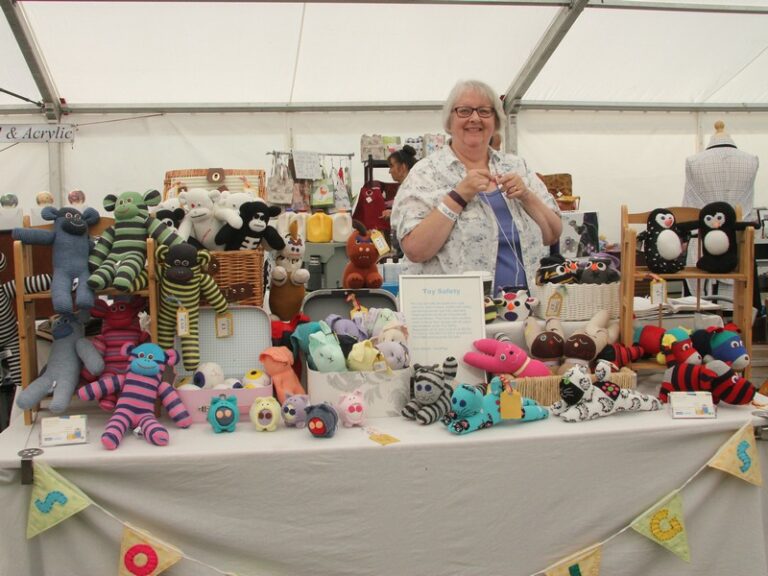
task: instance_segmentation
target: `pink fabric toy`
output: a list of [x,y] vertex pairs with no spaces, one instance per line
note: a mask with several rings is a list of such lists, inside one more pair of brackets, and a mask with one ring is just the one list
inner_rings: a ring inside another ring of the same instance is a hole
[[351,393],[341,395],[338,404],[338,414],[344,427],[362,426],[365,422],[365,405],[362,393],[359,389]]
[[472,344],[479,352],[467,352],[462,359],[469,365],[480,368],[492,374],[511,374],[516,377],[547,376],[552,374],[544,363],[538,360],[529,358],[523,349],[509,342],[503,342],[493,339],[486,338],[477,340]]
[[296,374],[292,369],[293,359],[293,354],[287,347],[283,346],[266,348],[259,356],[259,360],[262,364],[266,373],[270,376],[277,398],[281,405],[284,403],[286,396],[294,394],[306,394]]

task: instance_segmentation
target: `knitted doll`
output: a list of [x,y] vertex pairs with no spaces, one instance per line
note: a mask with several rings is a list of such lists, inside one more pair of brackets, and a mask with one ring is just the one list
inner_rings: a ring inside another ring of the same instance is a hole
[[280,214],[280,208],[276,206],[269,206],[261,199],[257,201],[244,202],[239,208],[239,217],[242,224],[238,227],[225,223],[216,234],[215,243],[219,245],[224,245],[225,250],[244,250],[255,249],[263,245],[274,250],[282,250],[285,246],[285,242],[276,229],[269,225],[270,218],[273,218]]
[[169,441],[168,430],[155,418],[154,409],[155,401],[159,399],[179,428],[188,428],[192,422],[190,415],[173,386],[162,379],[166,366],[176,364],[178,360],[177,352],[172,349],[165,350],[153,343],[145,343],[135,347],[129,344],[123,345],[122,354],[131,356],[130,372],[124,374],[107,376],[78,389],[78,397],[83,400],[97,400],[105,394],[114,394],[119,390],[120,394],[115,411],[106,426],[101,441],[106,449],[113,450],[118,447],[126,433],[130,430],[138,431],[151,445],[166,446]]
[[18,407],[25,410],[34,408],[49,392],[54,394],[48,408],[54,413],[62,413],[67,409],[77,386],[82,363],[91,373],[100,374],[104,366],[103,360],[90,341],[84,337],[84,326],[74,315],[65,314],[55,318],[52,325],[53,342],[46,367],[42,374],[18,393],[16,400]]
[[135,289],[135,283],[145,268],[146,254],[146,239],[151,236],[158,244],[174,245],[182,241],[178,235],[159,220],[148,215],[148,207],[156,205],[160,202],[160,193],[156,190],[152,190],[142,195],[136,192],[122,192],[119,197],[110,194],[104,198],[104,208],[109,212],[115,211],[115,224],[104,231],[92,251],[89,260],[89,267],[92,273],[87,282],[91,288],[99,290],[114,286],[119,290],[127,292]]
[[[171,247],[159,246],[156,252],[160,282],[158,323],[158,344],[165,348],[173,348],[174,338],[177,332],[181,342],[184,370],[191,371],[196,369],[200,361],[199,344],[199,312],[201,295],[216,310],[217,315],[227,312],[227,301],[211,276],[203,270],[210,261],[210,254],[204,250],[198,251],[192,244],[182,243]],[[181,314],[186,314],[186,323],[187,329],[184,333],[178,333],[179,321]]]
[[51,298],[54,310],[58,313],[69,313],[73,312],[72,293],[73,281],[77,280],[76,301],[78,309],[87,310],[93,306],[95,295],[87,282],[89,274],[88,262],[90,246],[88,228],[100,220],[99,212],[92,208],[86,208],[82,214],[77,209],[70,207],[58,209],[48,206],[43,209],[41,214],[44,220],[55,221],[53,230],[29,228],[15,228],[12,233],[13,238],[26,244],[41,245],[52,245],[53,273],[53,281],[51,291]]
[[[12,385],[17,386],[21,385],[20,354],[17,318],[14,313],[14,304],[16,296],[15,280],[11,280],[0,285],[0,371],[2,378],[0,385]],[[48,290],[51,285],[51,277],[48,273],[24,278],[24,292],[28,294],[36,293]],[[8,264],[4,253],[0,252],[0,271],[4,270]]]
[[305,248],[304,241],[298,231],[298,224],[295,220],[289,227],[289,232],[285,237],[285,248],[278,253],[271,275],[269,301],[269,310],[281,320],[288,321],[300,312],[306,291],[305,287],[309,279],[309,271],[302,267]]
[[441,370],[437,364],[430,366],[423,366],[419,364],[414,364],[413,369],[412,388],[413,398],[407,402],[400,413],[406,418],[417,421],[421,424],[427,425],[443,418],[450,408],[450,399],[452,391],[451,383],[457,374],[458,363],[454,357],[447,357],[444,361]]

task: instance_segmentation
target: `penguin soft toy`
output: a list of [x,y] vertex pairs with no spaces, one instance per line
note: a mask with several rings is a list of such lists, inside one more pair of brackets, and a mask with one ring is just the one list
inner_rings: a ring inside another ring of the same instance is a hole
[[707,272],[723,274],[731,272],[738,267],[738,256],[736,238],[736,231],[745,229],[750,226],[757,227],[753,222],[737,222],[735,210],[731,205],[725,202],[713,202],[702,207],[699,213],[698,226],[698,232],[701,243],[701,256],[697,262],[696,267]]
[[650,212],[647,221],[646,230],[637,235],[637,239],[642,242],[646,263],[651,272],[659,274],[676,273],[685,267],[687,251],[687,244],[690,238],[690,231],[678,226],[674,215],[669,209],[659,208]]

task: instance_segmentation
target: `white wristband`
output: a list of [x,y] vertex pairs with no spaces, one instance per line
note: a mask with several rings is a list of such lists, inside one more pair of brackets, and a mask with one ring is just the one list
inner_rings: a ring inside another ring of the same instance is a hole
[[459,214],[450,209],[447,205],[442,202],[437,205],[437,210],[443,215],[453,222],[455,222],[458,220]]

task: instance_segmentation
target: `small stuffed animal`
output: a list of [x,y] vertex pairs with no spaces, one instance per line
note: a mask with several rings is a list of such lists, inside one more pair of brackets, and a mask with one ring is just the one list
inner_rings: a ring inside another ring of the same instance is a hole
[[716,405],[721,401],[730,404],[747,404],[754,399],[756,389],[749,381],[735,373],[726,363],[719,360],[712,360],[705,365],[685,364],[675,365],[665,371],[658,396],[662,403],[668,402],[669,393],[675,391],[711,391],[713,401]]
[[559,366],[564,352],[564,334],[561,322],[558,317],[552,317],[547,319],[542,329],[537,319],[530,317],[525,321],[524,335],[527,346],[530,352],[530,357],[541,361],[553,371]]
[[320,321],[320,330],[309,335],[309,353],[317,370],[321,372],[347,372],[346,361],[340,345],[336,335],[332,333],[330,328],[324,321]]
[[292,221],[289,227],[289,232],[285,237],[285,248],[278,253],[271,275],[269,295],[269,311],[283,321],[288,321],[300,312],[306,291],[305,287],[309,279],[309,271],[302,267],[305,248],[304,241],[298,232],[298,222]]
[[286,396],[290,394],[304,394],[306,393],[302,387],[296,374],[293,370],[292,366],[294,359],[291,350],[284,346],[267,348],[259,356],[259,360],[262,364],[266,373],[270,376],[278,401],[282,404],[285,400]]
[[263,242],[270,248],[274,250],[281,250],[285,248],[285,242],[276,229],[269,225],[269,220],[279,215],[281,210],[278,206],[269,206],[262,200],[244,202],[239,209],[239,215],[242,223],[240,227],[236,227],[227,223],[216,234],[215,241],[216,245],[224,245],[225,250],[249,250],[258,248]]
[[255,400],[250,409],[249,416],[252,422],[258,431],[264,431],[271,432],[276,430],[280,419],[281,409],[280,403],[275,398],[271,397],[260,397]]
[[49,406],[50,411],[57,414],[64,412],[68,407],[79,382],[81,363],[93,374],[100,374],[104,367],[103,359],[91,342],[84,337],[84,326],[73,314],[64,314],[55,318],[52,323],[53,342],[45,370],[25,388],[17,392],[16,401],[18,407],[25,410],[34,408],[47,394],[53,392],[53,397]]
[[458,363],[454,357],[447,357],[444,361],[441,370],[438,365],[424,366],[417,364],[413,364],[412,392],[413,398],[407,402],[401,412],[404,417],[418,422],[423,425],[427,425],[443,418],[450,408],[450,399],[453,390],[451,384],[457,373]]
[[342,394],[339,399],[338,404],[338,413],[344,427],[362,426],[365,424],[365,402],[361,391],[359,389],[347,394]]
[[698,227],[698,232],[701,243],[702,254],[697,262],[696,267],[707,272],[723,274],[731,272],[738,267],[738,255],[736,237],[736,230],[743,230],[748,227],[759,227],[758,223],[748,222],[737,222],[734,208],[728,202],[713,202],[702,207],[699,212]]
[[151,445],[166,446],[169,441],[168,430],[155,418],[154,409],[156,400],[160,399],[169,415],[180,428],[188,428],[192,422],[191,417],[175,389],[170,383],[163,381],[163,374],[166,367],[175,365],[178,361],[177,352],[172,349],[164,350],[155,343],[144,343],[135,347],[125,344],[122,353],[131,357],[130,371],[125,374],[107,376],[78,389],[78,395],[81,400],[98,400],[103,394],[113,394],[120,389],[120,394],[115,411],[106,426],[101,438],[102,443],[106,449],[113,450],[118,447],[126,433],[130,430],[138,431]]
[[499,294],[499,298],[502,302],[500,306],[500,316],[507,321],[524,321],[532,314],[533,308],[540,302],[537,298],[529,296],[527,289],[514,291],[513,287],[501,287]]
[[402,342],[386,341],[384,342],[378,342],[375,346],[384,357],[390,369],[395,370],[406,368],[409,366],[410,360],[408,348]]
[[575,365],[563,374],[560,384],[560,391],[561,399],[551,406],[552,413],[558,416],[565,422],[576,422],[589,420],[625,411],[652,411],[660,409],[661,405],[658,399],[635,391],[620,387],[616,384],[607,380],[610,370],[606,363],[600,363],[598,371],[604,379],[598,381],[593,384],[589,374],[583,366]]
[[269,376],[264,372],[258,369],[254,369],[246,372],[241,382],[241,387],[245,389],[262,388],[270,386],[271,382]]
[[285,425],[289,427],[303,428],[306,426],[307,416],[306,410],[310,403],[308,394],[294,394],[287,396],[282,407],[282,415]]
[[351,371],[358,371],[362,372],[369,371],[379,371],[386,370],[388,367],[386,360],[380,351],[375,348],[371,340],[366,340],[354,344],[346,360],[347,368]]
[[201,389],[207,388],[211,389],[220,387],[224,382],[225,376],[222,368],[218,363],[212,362],[206,362],[198,365],[192,376],[192,383],[196,386]]
[[657,274],[676,273],[684,268],[687,254],[687,247],[690,236],[690,232],[685,228],[677,225],[674,214],[667,209],[659,208],[650,212],[647,219],[646,230],[637,235],[638,242],[642,243],[642,249],[649,270]]
[[[183,208],[179,207],[175,208],[165,208],[159,207],[153,214],[154,217],[159,220],[169,228],[178,231],[178,228],[186,213]],[[202,248],[202,244],[198,247]]]
[[307,427],[312,436],[318,438],[330,438],[334,436],[337,428],[339,418],[336,410],[332,405],[325,403],[308,406],[306,410],[307,418]]
[[216,213],[215,206],[220,197],[221,191],[196,188],[180,192],[179,197],[182,208],[186,209],[186,214],[179,226],[178,233],[182,240],[186,242],[191,238],[196,239],[206,250],[221,250],[224,246],[216,241],[217,234],[224,224],[224,216]]
[[137,280],[145,269],[146,253],[146,238],[152,237],[158,245],[165,244],[169,246],[183,242],[178,235],[159,220],[148,215],[148,207],[157,205],[160,201],[160,193],[156,190],[151,190],[143,195],[136,192],[123,192],[119,196],[107,195],[104,200],[104,209],[115,214],[115,224],[103,231],[98,241],[91,251],[89,259],[89,268],[92,272],[86,283],[93,289],[100,290],[113,286],[117,289],[125,292],[133,290]]
[[492,374],[511,374],[516,377],[539,376],[547,376],[551,375],[549,368],[541,361],[529,358],[527,354],[521,348],[510,342],[502,342],[495,339],[484,338],[474,341],[473,345],[478,351],[467,352],[464,356],[464,362],[472,366],[480,368]]
[[403,344],[407,344],[408,334],[408,329],[404,322],[396,319],[388,322],[383,326],[378,334],[375,338],[375,342],[398,342]]
[[705,362],[715,359],[724,361],[737,371],[745,369],[750,363],[750,356],[738,332],[731,330],[713,328],[715,329],[702,329],[694,331],[691,335],[692,344],[701,354]]
[[383,279],[376,265],[379,258],[379,254],[367,229],[360,222],[356,221],[353,223],[354,229],[347,240],[346,251],[349,261],[343,272],[342,285],[346,289],[373,288],[379,288],[383,284]]
[[258,197],[253,191],[233,192],[227,190],[221,192],[219,199],[214,208],[219,220],[223,220],[230,226],[235,229],[240,229],[243,225],[243,220],[240,214],[240,207],[246,202],[252,201]]
[[12,233],[13,238],[25,244],[44,245],[52,245],[53,271],[53,282],[51,288],[51,298],[54,310],[58,313],[73,313],[72,294],[73,281],[77,281],[76,298],[77,309],[88,310],[93,306],[95,298],[94,292],[87,282],[89,275],[89,260],[90,242],[88,232],[89,227],[99,222],[100,218],[98,211],[92,208],[86,208],[83,213],[73,207],[56,208],[48,206],[42,209],[41,215],[44,220],[55,222],[53,230],[47,230],[31,228],[15,228]]
[[208,412],[207,418],[215,433],[228,432],[234,432],[239,419],[239,410],[236,396],[227,396],[223,394],[216,397],[212,397],[210,406]]
[[544,257],[540,261],[540,266],[536,273],[536,285],[553,284],[568,284],[577,282],[579,270],[577,263],[574,261],[565,259],[561,254]]
[[618,271],[612,267],[612,261],[607,258],[589,258],[587,266],[582,271],[579,280],[579,284],[606,284],[618,282],[620,279],[620,275]]
[[588,373],[590,363],[595,359],[597,355],[607,344],[609,339],[607,326],[609,321],[608,311],[602,310],[593,315],[593,316],[584,328],[572,334],[565,340],[563,350],[563,362],[558,370],[558,374],[563,374],[575,365],[581,365]]

